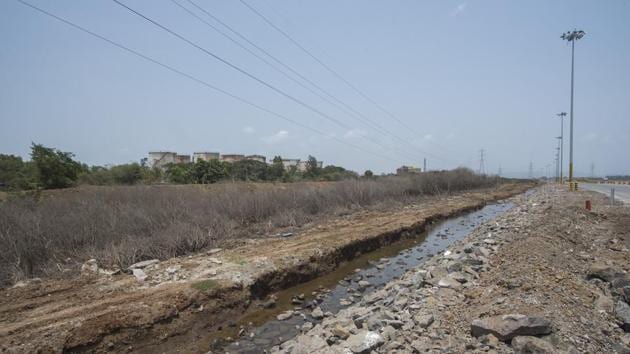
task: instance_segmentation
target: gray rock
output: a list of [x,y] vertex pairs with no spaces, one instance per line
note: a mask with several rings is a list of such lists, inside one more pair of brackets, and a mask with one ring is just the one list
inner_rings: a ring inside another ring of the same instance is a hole
[[475,248],[474,244],[470,243],[469,243],[464,246],[463,251],[466,253],[470,253],[474,252]]
[[396,329],[401,329],[405,323],[403,321],[397,320],[386,320],[385,322],[387,325],[392,327]]
[[623,272],[619,268],[611,266],[601,263],[595,263],[590,266],[587,275],[589,279],[595,278],[603,280],[609,282],[615,278],[621,276],[623,276]]
[[396,336],[396,330],[394,327],[390,326],[386,326],[381,330],[381,334],[384,338],[386,340],[394,340]]
[[318,336],[304,336],[299,338],[301,339],[291,348],[290,352],[293,354],[309,354],[321,351],[329,347],[324,339]]
[[458,282],[463,284],[464,282],[465,284],[468,280],[468,278],[463,274],[459,272],[456,272],[449,275],[449,276]]
[[381,335],[375,332],[363,330],[358,333],[349,337],[343,345],[346,348],[352,351],[352,353],[360,353],[365,354],[370,353],[370,351],[382,345],[384,341]]
[[461,289],[461,284],[456,280],[451,277],[445,277],[441,279],[440,279],[437,285],[440,287],[445,288],[449,288],[454,290],[458,290]]
[[625,298],[626,303],[630,304],[630,286],[624,286],[621,291],[623,294],[624,300]]
[[134,269],[132,270],[133,274],[139,282],[142,282],[147,279],[148,276],[147,275],[142,269]]
[[337,337],[343,340],[347,339],[351,334],[350,330],[349,330],[341,325],[342,324],[337,324],[332,330],[332,334]]
[[319,320],[323,318],[324,316],[324,314],[320,307],[316,307],[311,313],[311,316],[315,319]]
[[462,270],[462,264],[459,262],[449,262],[447,266],[447,270],[449,273],[458,272]]
[[305,322],[301,327],[302,331],[306,332],[307,331],[311,330],[314,326],[312,322]]
[[594,305],[597,310],[605,311],[607,313],[612,313],[614,309],[614,303],[612,298],[608,296],[601,294],[598,299],[594,302]]
[[153,260],[148,260],[135,263],[128,267],[129,270],[138,269],[142,269],[150,266],[159,263],[159,260],[157,259],[151,259]]
[[358,289],[362,291],[364,290],[371,285],[368,281],[362,280],[358,282]]
[[620,323],[620,327],[626,332],[630,332],[630,305],[629,305],[622,301],[618,301],[615,307],[615,314],[616,318]]
[[518,336],[512,339],[511,344],[516,354],[552,354],[556,352],[552,344],[546,341],[536,337],[530,336]]
[[271,297],[270,299],[262,303],[261,306],[262,307],[266,309],[272,308],[276,306],[276,299],[275,297]]
[[98,271],[98,265],[96,259],[91,259],[87,261],[81,266],[81,272],[83,275],[96,274]]
[[417,325],[421,327],[422,328],[428,328],[434,321],[434,316],[431,314],[416,314],[413,319]]
[[492,334],[502,341],[507,341],[517,336],[531,336],[547,334],[551,333],[551,323],[546,319],[539,317],[528,316],[520,314],[509,314],[507,315],[497,316],[474,320],[471,325],[471,332],[473,336],[478,337],[487,334]]
[[288,311],[287,311],[276,316],[277,320],[282,321],[286,320],[292,317],[294,313],[294,311],[290,310]]

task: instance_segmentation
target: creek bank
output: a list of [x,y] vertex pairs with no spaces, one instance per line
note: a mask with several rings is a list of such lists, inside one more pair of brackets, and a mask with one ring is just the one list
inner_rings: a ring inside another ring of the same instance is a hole
[[369,250],[397,240],[410,229],[421,229],[428,221],[442,218],[520,193],[532,186],[524,183],[502,185],[495,189],[468,192],[446,197],[428,198],[421,203],[390,211],[364,211],[345,216],[291,236],[248,240],[244,245],[231,249],[215,250],[211,255],[203,254],[177,258],[147,265],[135,276],[118,271],[112,272],[93,272],[93,264],[85,272],[94,274],[77,279],[31,282],[20,287],[0,290],[0,349],[11,352],[66,351],[101,352],[163,352],[207,352],[209,345],[195,339],[221,327],[233,328],[234,322],[246,311],[261,302],[266,294],[313,278],[338,266],[341,261],[354,258],[363,244]]
[[[398,279],[336,314],[302,330],[302,334],[271,349],[275,353],[356,353],[353,345],[339,335],[339,327],[351,336],[367,331],[380,338],[369,350],[378,353],[400,352],[473,353],[567,353],[590,352],[628,353],[630,339],[626,327],[626,282],[630,264],[630,212],[629,208],[609,207],[603,197],[587,192],[572,193],[550,186],[544,186],[536,195],[513,198],[517,206],[494,221],[485,224],[464,240]],[[594,202],[593,213],[583,210],[585,198]],[[596,306],[597,302],[604,304],[602,309]]]
[[[432,224],[425,233],[419,234],[408,240],[398,242],[369,253],[365,253],[332,272],[303,284],[292,287],[275,294],[281,300],[275,305],[287,310],[275,318],[266,322],[261,326],[251,328],[247,323],[254,318],[256,323],[264,321],[266,311],[268,319],[273,312],[263,310],[246,317],[239,323],[246,335],[235,336],[234,331],[223,332],[224,335],[234,336],[237,341],[225,348],[218,347],[215,351],[242,352],[252,352],[266,350],[272,346],[298,334],[300,328],[308,328],[325,317],[329,317],[401,276],[406,272],[421,265],[433,255],[443,252],[448,246],[465,237],[481,224],[493,219],[510,209],[514,204],[503,201],[486,205],[481,209]],[[419,319],[428,323],[432,318]],[[462,267],[452,267],[461,271]],[[341,331],[338,326],[335,331]],[[454,275],[458,279],[463,279]]]

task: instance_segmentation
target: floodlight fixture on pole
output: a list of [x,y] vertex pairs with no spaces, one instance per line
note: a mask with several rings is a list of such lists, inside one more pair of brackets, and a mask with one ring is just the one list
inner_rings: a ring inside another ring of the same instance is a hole
[[574,61],[575,41],[580,39],[584,37],[586,33],[581,30],[573,30],[562,34],[561,38],[571,43],[572,50],[571,63],[571,88],[570,111],[570,145],[569,168],[569,183],[573,182],[573,135],[574,127],[573,129],[574,113],[573,103],[574,101]]

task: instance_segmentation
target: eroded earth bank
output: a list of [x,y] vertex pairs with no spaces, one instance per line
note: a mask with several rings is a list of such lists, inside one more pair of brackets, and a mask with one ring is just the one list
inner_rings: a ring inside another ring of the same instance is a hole
[[[536,193],[512,198],[516,206],[494,220],[483,225],[467,237],[419,266],[334,315],[321,314],[316,307],[311,317],[323,318],[302,326],[300,335],[272,348],[272,352],[285,353],[428,353],[630,353],[630,251],[630,207],[617,205],[611,207],[606,197],[590,192],[569,192],[562,188],[547,185],[538,188]],[[593,203],[592,211],[585,210],[586,199]]]

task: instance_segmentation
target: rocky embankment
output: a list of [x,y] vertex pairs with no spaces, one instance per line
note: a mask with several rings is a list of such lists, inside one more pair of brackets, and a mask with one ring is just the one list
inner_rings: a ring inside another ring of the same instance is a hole
[[[484,225],[445,252],[433,257],[421,267],[410,271],[336,314],[326,316],[316,307],[310,317],[312,322],[303,326],[301,334],[271,350],[280,353],[391,353],[434,352],[457,353],[630,353],[630,251],[630,207],[608,206],[604,197],[588,192],[571,193],[557,187],[543,186],[535,195],[515,197],[516,207],[495,220]],[[590,199],[594,206],[592,212],[584,209],[585,199]]]

